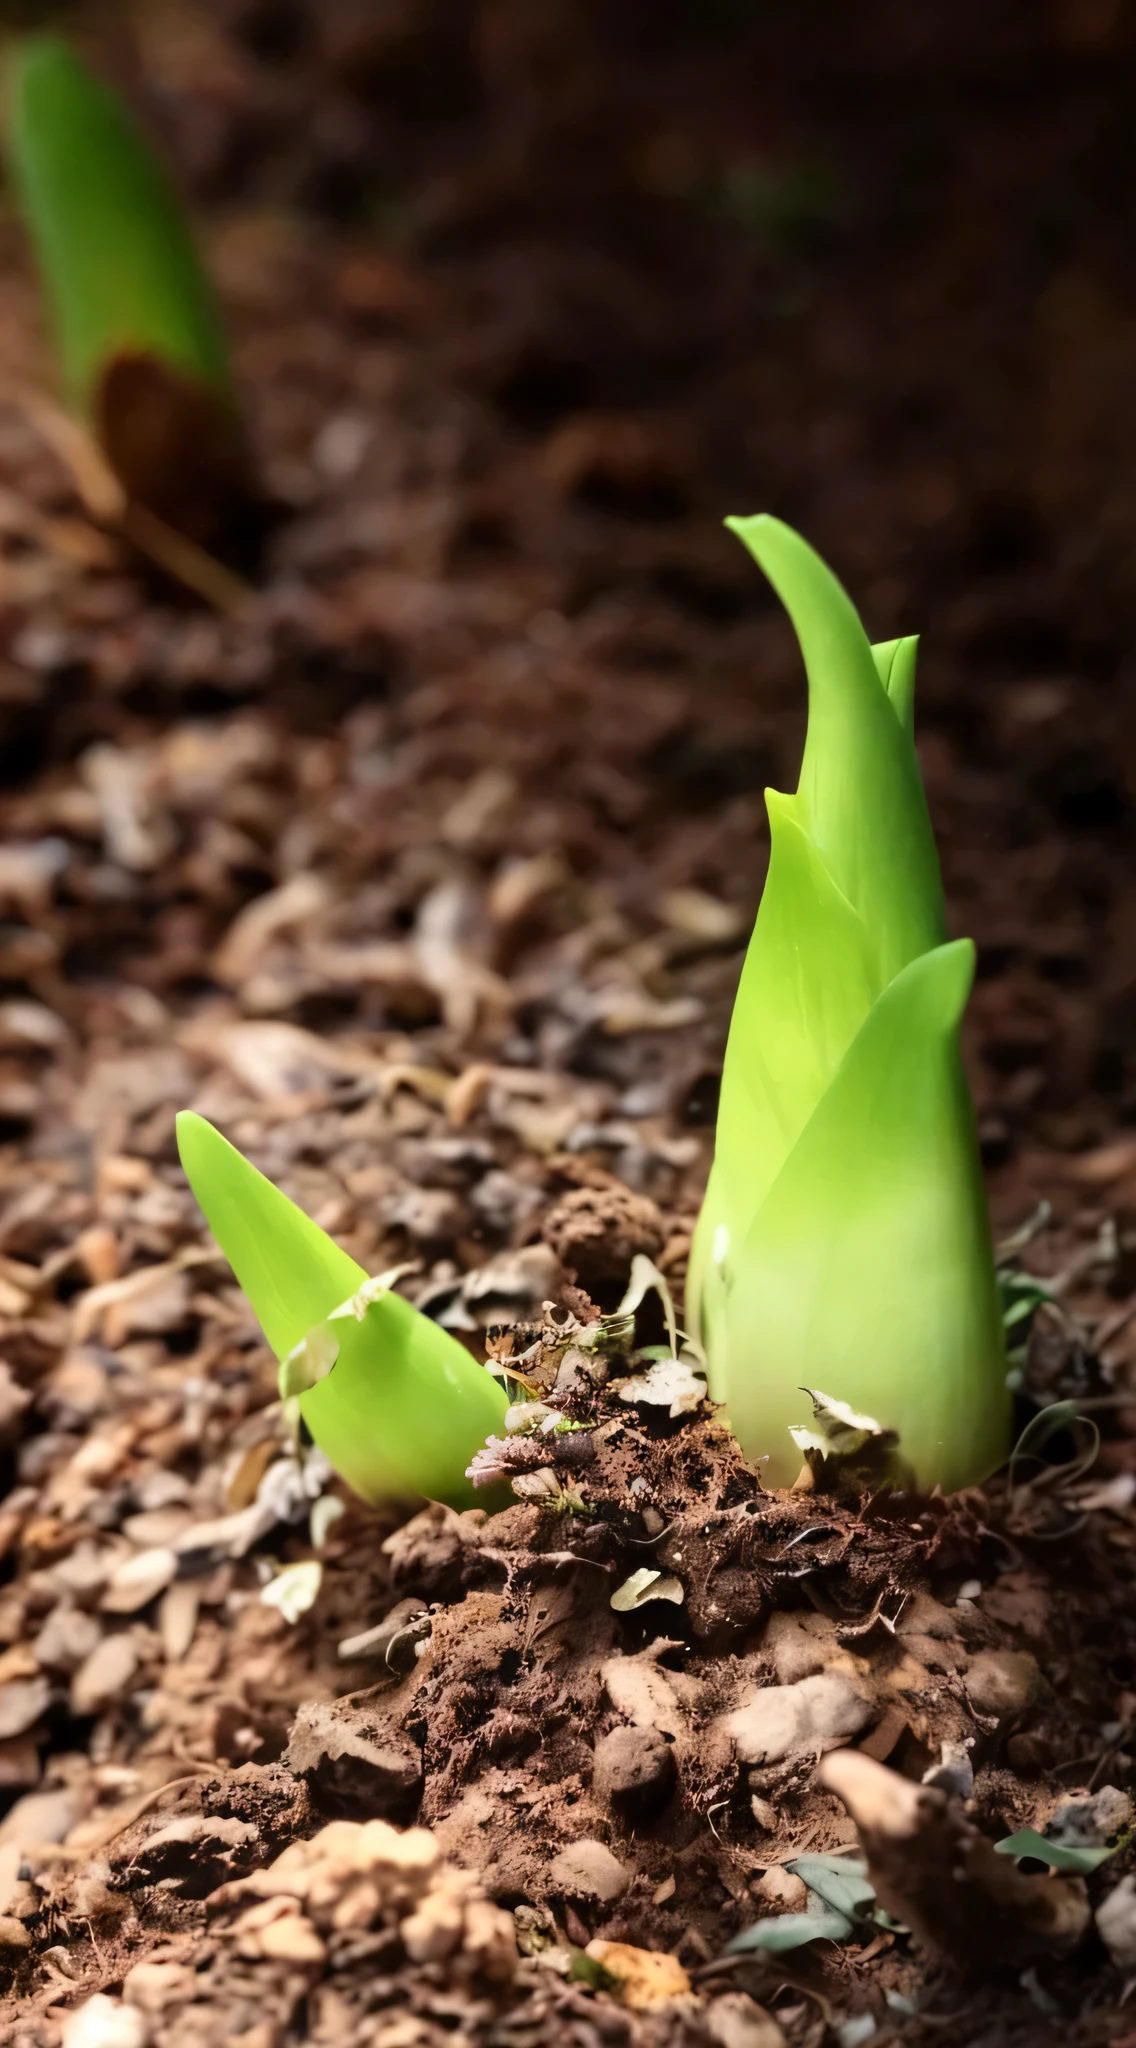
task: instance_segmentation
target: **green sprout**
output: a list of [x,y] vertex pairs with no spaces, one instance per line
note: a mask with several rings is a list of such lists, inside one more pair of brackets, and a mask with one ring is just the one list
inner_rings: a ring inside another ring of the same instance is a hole
[[17,43],[7,75],[6,143],[16,191],[42,273],[70,402],[82,417],[97,417],[100,382],[116,357],[146,355],[225,395],[229,389],[226,347],[213,298],[180,205],[162,169],[118,98],[92,74],[64,41],[51,36],[34,36]]
[[427,1496],[459,1509],[508,1505],[508,1489],[475,1492],[464,1471],[489,1434],[501,1431],[509,1397],[458,1341],[392,1290],[390,1274],[374,1279],[199,1115],[182,1111],[177,1120],[178,1145],[187,1179],[279,1362],[281,1395],[295,1400],[311,1436],[338,1472],[369,1502]]
[[242,582],[203,551],[232,544],[254,496],[247,444],[229,373],[225,339],[212,292],[174,189],[123,105],[59,38],[35,35],[16,44],[5,78],[4,141],[14,193],[36,256],[71,420],[31,393],[30,412],[68,466],[90,510],[173,576],[223,610],[238,610],[246,595]]
[[897,1440],[897,1472],[920,1489],[950,1491],[988,1476],[1008,1452],[1009,1405],[1004,1335],[973,1115],[957,1038],[974,971],[974,944],[948,940],[938,861],[913,741],[914,637],[871,647],[848,597],[818,556],[787,526],[769,516],[729,521],[788,609],[804,654],[809,690],[808,730],[797,794],[766,792],[772,842],[768,876],[735,1005],[725,1058],[714,1164],[692,1248],[686,1317],[706,1356],[709,1384],[747,1455],[765,1458],[772,1483],[791,1484],[812,1438],[809,1411],[839,1404],[851,1422]]

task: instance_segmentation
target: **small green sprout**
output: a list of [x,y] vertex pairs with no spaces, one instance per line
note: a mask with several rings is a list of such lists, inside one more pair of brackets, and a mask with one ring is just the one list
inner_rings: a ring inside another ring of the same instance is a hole
[[18,195],[36,250],[48,295],[70,400],[78,412],[88,415],[96,405],[98,381],[116,354],[146,352],[219,389],[228,390],[226,347],[216,308],[181,208],[164,173],[118,99],[60,38],[35,36],[17,44],[8,76],[7,142]]
[[499,1500],[467,1482],[465,1469],[488,1435],[502,1431],[508,1401],[505,1392],[454,1338],[391,1289],[392,1274],[373,1279],[200,1115],[182,1111],[177,1120],[178,1145],[186,1177],[280,1364],[282,1398],[295,1399],[310,1434],[337,1471],[369,1502],[425,1496],[458,1508],[506,1506],[512,1496],[503,1488]]
[[980,1481],[1006,1456],[1009,1420],[1005,1343],[973,1116],[959,1051],[958,1028],[974,974],[974,947],[967,939],[948,942],[938,861],[913,741],[914,638],[871,647],[846,593],[807,543],[777,519],[763,517],[728,521],[768,576],[795,624],[809,676],[809,723],[797,794],[766,793],[772,841],[768,877],[738,991],[725,1059],[715,1159],[692,1250],[686,1320],[705,1351],[710,1385],[748,1456],[765,1458],[772,1483],[791,1484],[802,1462],[789,1432],[806,1428],[816,1398],[840,1405],[896,1441],[896,1475],[928,1491]]

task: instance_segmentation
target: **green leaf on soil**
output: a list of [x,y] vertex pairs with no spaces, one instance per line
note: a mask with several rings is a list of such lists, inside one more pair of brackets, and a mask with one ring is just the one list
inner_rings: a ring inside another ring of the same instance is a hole
[[831,1909],[854,1919],[875,1908],[875,1891],[867,1876],[867,1865],[862,1859],[823,1854],[799,1856],[784,1867],[797,1876]]
[[805,1912],[779,1915],[761,1920],[735,1937],[726,1947],[724,1954],[743,1954],[753,1952],[784,1953],[818,1940],[846,1941],[855,1930],[854,1922],[845,1915],[827,1907],[818,1898]]
[[[206,1121],[190,1111],[176,1119],[183,1169],[221,1248],[225,1252],[278,1360],[285,1364],[306,1426],[335,1468],[367,1500],[425,1496],[457,1507],[506,1505],[511,1496],[475,1492],[465,1477],[466,1466],[490,1434],[500,1433],[507,1402],[503,1391],[457,1340],[389,1288],[390,1274],[373,1279]],[[327,1323],[337,1347],[333,1364],[321,1373],[330,1354]]]
[[1056,1298],[1051,1289],[1035,1276],[1009,1267],[998,1268],[997,1276],[1004,1328],[1010,1331],[1031,1320],[1039,1307],[1053,1303]]
[[1066,1845],[1059,1841],[1050,1839],[1027,1827],[994,1844],[996,1852],[1002,1855],[1032,1859],[1060,1872],[1089,1875],[1114,1854],[1118,1845],[1111,1847]]
[[814,1853],[797,1858],[785,1866],[790,1873],[801,1878],[811,1893],[806,1911],[769,1917],[746,1929],[727,1945],[726,1954],[757,1952],[783,1953],[820,1939],[844,1941],[858,1931],[886,1920],[876,1906],[874,1888],[866,1876],[867,1865],[859,1858]]

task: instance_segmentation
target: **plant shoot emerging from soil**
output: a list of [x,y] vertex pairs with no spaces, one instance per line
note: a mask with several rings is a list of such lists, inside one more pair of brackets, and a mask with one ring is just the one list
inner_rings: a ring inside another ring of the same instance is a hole
[[985,1477],[1006,1456],[1009,1415],[1004,1339],[973,1115],[957,1038],[974,973],[973,943],[947,940],[939,866],[912,737],[915,638],[871,647],[846,593],[805,541],[766,515],[728,522],[764,570],[789,612],[804,654],[809,686],[808,730],[797,794],[766,792],[772,842],[768,877],[736,1000],[725,1060],[714,1165],[693,1245],[687,1320],[705,1350],[710,1383],[744,1449],[777,1484],[791,1484],[814,1437],[806,1425],[812,1390],[856,1413],[842,1419],[897,1438],[893,1470],[921,1488],[952,1490]]
[[392,1274],[374,1279],[199,1115],[185,1111],[177,1118],[179,1153],[190,1185],[257,1316],[280,1365],[281,1395],[295,1400],[313,1439],[349,1484],[370,1502],[426,1496],[459,1508],[495,1505],[466,1480],[465,1469],[488,1435],[501,1428],[508,1400],[504,1391],[455,1339],[391,1289]]
[[101,383],[116,358],[147,356],[197,382],[227,394],[229,381],[225,343],[210,287],[196,253],[186,219],[164,172],[116,96],[58,38],[34,36],[17,44],[6,80],[6,143],[16,192],[41,271],[70,402],[81,416],[97,415]]
[[51,402],[32,391],[27,400],[41,430],[67,461],[89,509],[221,610],[239,607],[244,591],[224,570],[199,558],[194,549],[226,548],[253,499],[252,479],[242,422],[230,378],[225,338],[208,278],[198,257],[186,216],[163,170],[118,98],[57,38],[37,35],[16,44],[5,81],[4,140],[14,193],[36,255],[72,421],[61,420]]

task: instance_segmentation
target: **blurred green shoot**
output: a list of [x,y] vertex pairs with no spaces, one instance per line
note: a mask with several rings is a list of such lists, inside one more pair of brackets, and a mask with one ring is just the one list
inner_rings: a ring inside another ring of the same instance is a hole
[[177,1118],[178,1145],[187,1179],[279,1362],[281,1397],[296,1400],[311,1437],[353,1489],[370,1502],[425,1496],[459,1509],[508,1504],[472,1488],[464,1472],[489,1433],[501,1433],[508,1395],[456,1340],[391,1289],[392,1274],[374,1279],[199,1115],[184,1111]]
[[117,96],[91,73],[65,41],[37,34],[15,42],[6,67],[4,137],[10,176],[41,276],[68,406],[100,447],[128,497],[200,542],[213,539],[225,504],[245,483],[245,454],[229,373],[225,338],[212,292],[181,205],[161,165]]
[[148,353],[224,393],[229,389],[226,347],[218,315],[183,212],[163,170],[116,96],[85,67],[66,43],[53,37],[32,37],[16,45],[8,75],[7,141],[17,192],[42,271],[70,401],[78,412],[90,415],[97,409],[99,380],[117,354]]

